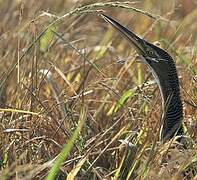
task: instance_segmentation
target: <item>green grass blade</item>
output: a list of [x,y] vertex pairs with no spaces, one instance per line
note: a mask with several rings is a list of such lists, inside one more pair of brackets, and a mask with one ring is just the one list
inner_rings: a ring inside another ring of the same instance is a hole
[[121,97],[118,101],[115,107],[114,112],[117,112],[125,103],[128,99],[134,95],[133,91],[130,89],[126,91],[125,91]]
[[57,174],[62,163],[67,157],[73,146],[75,141],[77,138],[84,123],[86,113],[84,112],[86,112],[85,107],[82,107],[80,114],[79,124],[78,125],[72,136],[65,145],[63,149],[59,155],[59,156],[55,162],[55,163],[49,172],[48,177],[47,175],[46,180],[51,180],[55,179],[55,177]]

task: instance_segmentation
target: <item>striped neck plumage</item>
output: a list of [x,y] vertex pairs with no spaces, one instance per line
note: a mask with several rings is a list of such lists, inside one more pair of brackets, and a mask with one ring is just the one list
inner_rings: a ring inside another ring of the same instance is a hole
[[180,92],[180,88],[179,81],[175,64],[172,58],[171,58],[169,59],[168,60],[168,67],[165,72],[166,72],[166,78],[165,80],[161,79],[159,81],[160,90],[162,98],[163,115],[162,116],[162,126],[160,134],[160,140],[164,142],[169,139],[173,138],[176,135],[181,135],[184,133],[183,130],[182,122],[183,118],[183,109]]

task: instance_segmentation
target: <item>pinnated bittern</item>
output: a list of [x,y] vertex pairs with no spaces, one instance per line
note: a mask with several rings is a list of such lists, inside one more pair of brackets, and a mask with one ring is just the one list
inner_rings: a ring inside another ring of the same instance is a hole
[[183,135],[183,126],[182,122],[183,118],[183,110],[181,98],[180,91],[179,81],[176,68],[175,63],[171,56],[164,50],[157,46],[152,44],[141,38],[113,19],[103,14],[102,13],[102,17],[123,35],[128,41],[135,49],[140,57],[140,58],[150,69],[159,87],[162,99],[162,107],[163,111],[162,118],[162,124],[160,132],[160,140],[163,142],[172,138],[177,135]]

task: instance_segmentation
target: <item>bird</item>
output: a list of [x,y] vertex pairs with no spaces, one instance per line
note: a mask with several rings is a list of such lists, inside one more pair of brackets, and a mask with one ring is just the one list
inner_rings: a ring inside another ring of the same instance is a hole
[[161,48],[155,45],[140,37],[114,19],[104,14],[101,14],[104,20],[113,26],[117,31],[127,39],[129,43],[136,51],[139,57],[138,60],[139,60],[147,65],[156,81],[159,87],[160,92],[162,101],[162,115],[160,132],[159,139],[163,143],[172,139],[177,136],[179,140],[183,137],[184,133],[183,118],[183,106],[181,98],[180,89],[180,85],[176,67],[175,62],[168,52]]

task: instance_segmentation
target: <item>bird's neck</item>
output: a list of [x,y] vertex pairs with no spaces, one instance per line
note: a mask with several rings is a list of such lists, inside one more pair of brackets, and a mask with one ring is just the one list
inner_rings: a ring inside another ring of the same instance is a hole
[[169,64],[169,69],[170,69],[167,75],[167,79],[169,80],[162,82],[160,82],[160,89],[162,97],[163,114],[162,118],[163,124],[163,126],[161,130],[161,140],[166,140],[171,138],[176,134],[178,135],[183,134],[183,128],[182,124],[183,116],[183,110],[180,92],[179,80],[174,62],[171,62],[171,64]]

